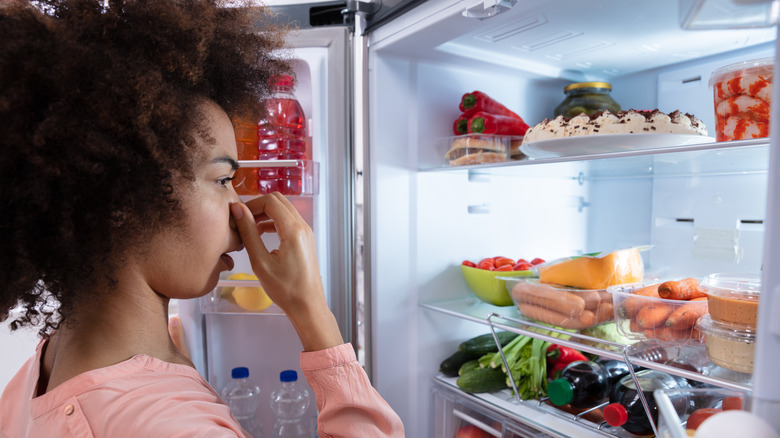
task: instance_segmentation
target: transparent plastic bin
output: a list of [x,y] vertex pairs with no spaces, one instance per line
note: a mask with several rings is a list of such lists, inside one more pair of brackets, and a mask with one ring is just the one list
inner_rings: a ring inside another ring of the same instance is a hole
[[696,326],[696,320],[683,324],[674,322],[675,318],[675,312],[685,305],[702,314],[706,314],[707,300],[695,301],[672,300],[648,296],[635,295],[636,291],[648,286],[660,283],[636,283],[608,287],[607,291],[613,296],[615,319],[619,333],[628,338],[636,341],[653,340],[661,344],[683,346],[681,345],[703,346],[703,336]]
[[[240,160],[238,165],[242,168],[273,169],[279,171],[280,175],[283,172],[289,172],[293,169],[300,169],[301,175],[301,188],[284,188],[280,180],[279,192],[287,196],[315,196],[319,194],[320,179],[319,172],[320,163],[312,160]],[[253,197],[262,194],[256,189],[244,196]]]
[[586,328],[613,321],[614,315],[612,297],[606,290],[588,290],[541,282],[537,279],[527,278],[506,278],[507,288],[514,303],[524,317],[555,326],[574,330]]
[[733,324],[755,327],[757,320],[759,300],[761,291],[761,281],[760,274],[738,274],[719,273],[709,275],[700,282],[699,289],[708,295],[708,302],[709,312],[713,320],[718,323]]
[[[694,420],[694,426],[701,423],[701,418],[706,418],[706,411],[695,412],[701,409],[712,409],[723,410],[724,404],[726,409],[750,411],[751,399],[749,394],[743,391],[713,387],[707,388],[667,389],[659,389],[654,392],[655,401],[659,404],[659,413],[657,426],[658,438],[676,438],[671,429],[676,426],[678,432],[682,431],[685,436],[693,436],[692,431],[687,431],[688,419]],[[664,409],[660,404],[668,400],[681,400],[686,399],[689,407],[681,416],[673,410]]]
[[505,162],[511,159],[522,159],[526,157],[519,149],[523,136],[508,136],[473,134],[465,134],[456,136],[440,138],[437,143],[437,148],[444,160],[444,165],[457,166],[496,163]]
[[232,295],[232,291],[236,288],[260,288],[260,283],[256,280],[220,280],[217,287],[209,293],[199,299],[199,304],[201,312],[205,314],[210,313],[253,314],[282,315],[285,313],[277,305],[272,303],[261,309],[257,308],[253,308],[251,297],[249,303],[243,302],[246,308],[239,305],[235,298]]

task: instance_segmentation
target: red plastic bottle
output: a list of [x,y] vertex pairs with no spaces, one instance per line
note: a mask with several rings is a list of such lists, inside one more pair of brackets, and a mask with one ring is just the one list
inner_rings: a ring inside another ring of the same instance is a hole
[[[258,159],[265,160],[306,160],[306,120],[302,107],[293,94],[294,82],[292,77],[287,75],[280,75],[272,78],[274,95],[265,102],[267,111],[266,117],[258,122]],[[258,169],[260,193],[265,194],[278,191],[286,195],[298,195],[302,194],[303,163],[301,161],[296,167],[262,167]]]
[[[629,432],[639,435],[653,435],[653,429],[649,420],[633,379],[631,375],[625,375],[610,392],[610,404],[603,409],[604,419],[612,426],[620,427]],[[680,389],[691,388],[690,384],[683,378],[671,375],[654,370],[646,369],[636,373],[637,380],[647,403],[654,423],[658,424],[658,410],[653,393],[656,389]],[[678,415],[683,415],[692,408],[691,400],[687,396],[681,395],[670,399]]]

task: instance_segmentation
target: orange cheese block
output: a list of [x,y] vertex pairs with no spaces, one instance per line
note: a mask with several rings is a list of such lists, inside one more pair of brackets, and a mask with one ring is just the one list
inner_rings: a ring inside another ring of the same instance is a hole
[[540,268],[540,281],[573,287],[577,287],[585,289],[603,289],[609,286],[613,285],[642,282],[643,276],[643,263],[638,248],[631,248],[610,253],[602,257],[594,257],[584,256],[571,259]]

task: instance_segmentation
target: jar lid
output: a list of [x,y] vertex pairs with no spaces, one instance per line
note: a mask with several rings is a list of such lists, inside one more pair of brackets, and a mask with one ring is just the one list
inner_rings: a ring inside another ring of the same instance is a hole
[[716,70],[712,74],[708,84],[710,88],[716,83],[732,79],[738,77],[752,75],[773,75],[774,57],[767,57],[758,59],[745,61],[727,65]]
[[603,88],[611,90],[612,88],[611,84],[604,82],[581,82],[579,83],[574,83],[570,84],[564,88],[564,92],[567,92],[571,90],[582,88]]
[[715,273],[707,276],[699,282],[699,288],[700,290],[710,295],[737,300],[759,300],[759,296],[761,291],[761,279],[760,274],[752,273]]
[[699,318],[696,324],[697,328],[703,332],[707,336],[714,336],[730,340],[747,343],[751,343],[755,342],[756,334],[755,327],[746,325],[720,322],[712,320],[711,316],[708,314]]

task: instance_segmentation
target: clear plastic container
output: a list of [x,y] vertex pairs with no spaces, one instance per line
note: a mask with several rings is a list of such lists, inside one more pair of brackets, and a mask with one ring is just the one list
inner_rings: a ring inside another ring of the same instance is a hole
[[272,410],[276,416],[272,437],[277,438],[287,437],[292,438],[309,438],[314,436],[311,426],[307,420],[306,415],[310,402],[310,396],[308,391],[297,384],[298,377],[296,370],[285,370],[280,373],[280,387],[272,392],[270,402]]
[[761,290],[761,281],[760,274],[740,274],[719,273],[709,275],[700,282],[699,289],[708,294],[709,313],[714,321],[722,323],[755,326],[757,322],[758,307]]
[[260,387],[253,381],[249,377],[249,370],[245,367],[237,367],[232,369],[231,374],[232,379],[224,389],[221,394],[223,398],[230,408],[234,416],[245,430],[254,436],[259,436],[262,428],[259,420],[256,415],[260,402]]
[[684,306],[693,307],[696,312],[701,315],[706,314],[707,300],[691,301],[664,299],[656,297],[635,295],[637,291],[653,284],[647,283],[637,283],[607,287],[607,291],[612,295],[615,312],[615,320],[619,333],[632,340],[641,341],[652,339],[662,344],[673,345],[695,345],[703,342],[702,334],[696,329],[695,319],[685,324],[674,322],[675,312]]
[[555,284],[542,282],[537,279],[527,278],[507,278],[506,281],[512,300],[524,317],[567,329],[581,329],[612,321],[614,317],[612,297],[606,290],[590,290],[568,287]]
[[506,162],[512,157],[517,160],[526,157],[519,151],[523,136],[509,136],[474,134],[467,134],[455,136],[438,139],[438,147],[445,159],[445,164],[452,166],[457,166]]
[[[673,438],[670,429],[676,424],[690,436],[702,419],[714,411],[727,410],[750,410],[751,400],[748,394],[741,391],[714,387],[707,388],[660,389],[653,394],[657,400],[663,394],[671,400],[686,397],[690,402],[687,412],[668,414],[661,410],[658,420],[657,427],[659,438]],[[689,419],[692,427],[688,427]]]
[[716,141],[726,141],[768,137],[769,131],[774,58],[770,57],[742,62],[725,66],[712,73],[709,84],[713,89],[716,124],[715,128],[716,136]]
[[754,364],[756,333],[754,326],[749,326],[716,322],[708,315],[698,319],[697,328],[704,334],[707,353],[711,361],[717,365],[730,370],[745,373],[752,373]]

